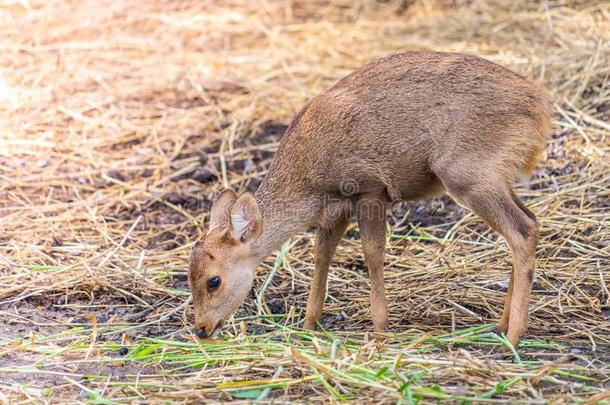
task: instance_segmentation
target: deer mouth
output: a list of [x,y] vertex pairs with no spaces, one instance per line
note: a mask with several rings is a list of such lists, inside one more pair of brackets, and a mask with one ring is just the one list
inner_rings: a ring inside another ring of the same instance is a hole
[[215,338],[219,335],[223,325],[224,325],[224,321],[222,320],[220,321],[219,321],[209,335],[210,338]]

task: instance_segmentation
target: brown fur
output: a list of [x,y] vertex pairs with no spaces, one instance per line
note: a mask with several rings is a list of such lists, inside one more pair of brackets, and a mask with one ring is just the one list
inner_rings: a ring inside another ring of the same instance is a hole
[[[311,293],[308,301],[305,326],[312,329],[321,316],[330,259],[350,219],[355,215],[360,227],[364,254],[371,280],[371,309],[375,330],[384,330],[388,317],[383,281],[383,255],[385,240],[385,203],[399,199],[410,200],[423,198],[445,191],[459,203],[475,212],[508,241],[513,257],[513,269],[505,306],[498,327],[516,345],[525,330],[538,229],[535,216],[513,195],[512,184],[517,175],[531,173],[544,148],[550,128],[550,107],[541,92],[524,78],[505,68],[475,56],[453,53],[412,52],[389,56],[360,68],[308,103],[295,117],[285,134],[267,175],[256,194],[256,198],[223,194],[213,208],[211,232],[195,247],[190,266],[197,327],[204,326],[210,335],[219,322],[234,311],[251,282],[257,264],[294,233],[313,225],[319,228],[315,252],[315,268]],[[237,284],[223,283],[223,290],[204,294],[199,279],[207,279],[214,273]],[[204,252],[224,259],[222,264],[206,263]],[[218,237],[218,232],[224,232],[225,239]]]

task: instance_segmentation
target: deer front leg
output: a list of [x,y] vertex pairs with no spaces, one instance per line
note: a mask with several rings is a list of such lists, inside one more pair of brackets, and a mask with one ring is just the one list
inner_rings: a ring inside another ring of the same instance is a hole
[[498,331],[506,334],[508,332],[510,315],[510,310],[513,292],[514,278],[514,266],[511,270],[510,279],[507,291],[504,307],[499,321],[496,328]]
[[385,200],[377,198],[362,198],[358,204],[358,219],[365,262],[367,266],[369,274],[371,286],[370,302],[371,314],[375,332],[382,332],[386,327],[388,320],[387,303],[385,295],[383,270],[385,243],[385,229],[386,225],[385,212]]
[[321,316],[327,289],[327,279],[330,262],[338,244],[342,237],[349,222],[347,218],[343,217],[334,221],[319,228],[314,248],[314,273],[307,304],[304,328],[310,330],[314,330]]

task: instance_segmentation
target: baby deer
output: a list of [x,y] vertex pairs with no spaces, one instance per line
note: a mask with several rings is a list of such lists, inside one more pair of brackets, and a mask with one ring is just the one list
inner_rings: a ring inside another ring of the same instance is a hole
[[519,174],[530,174],[543,151],[550,129],[551,109],[543,94],[523,77],[505,68],[475,56],[453,53],[427,52],[410,52],[389,56],[359,68],[322,94],[310,100],[295,117],[285,133],[269,170],[255,196],[248,193],[238,196],[231,190],[224,190],[212,206],[207,234],[195,246],[190,257],[189,276],[194,305],[197,336],[212,336],[225,319],[237,310],[250,290],[258,264],[294,234],[311,226],[318,228],[315,244],[315,268],[306,310],[305,328],[313,329],[320,318],[325,297],[329,262],[352,217],[357,219],[371,285],[370,306],[375,331],[383,331],[388,321],[384,284],[385,207],[391,201],[420,199],[446,192],[461,205],[470,209],[507,240],[512,256],[513,266],[504,307],[497,327],[516,346],[526,330],[529,300],[534,273],[538,228],[535,215],[522,204],[511,189],[514,181]]

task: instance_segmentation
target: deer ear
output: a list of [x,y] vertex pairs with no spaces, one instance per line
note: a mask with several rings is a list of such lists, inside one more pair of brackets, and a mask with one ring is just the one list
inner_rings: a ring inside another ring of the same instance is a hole
[[221,230],[228,228],[231,223],[231,211],[237,199],[237,197],[234,191],[230,189],[225,189],[217,198],[212,207],[210,214],[210,221],[209,232]]
[[231,234],[235,239],[239,240],[243,243],[256,239],[260,235],[262,228],[262,220],[260,211],[257,203],[253,195],[249,193],[244,193],[236,201],[231,211]]

